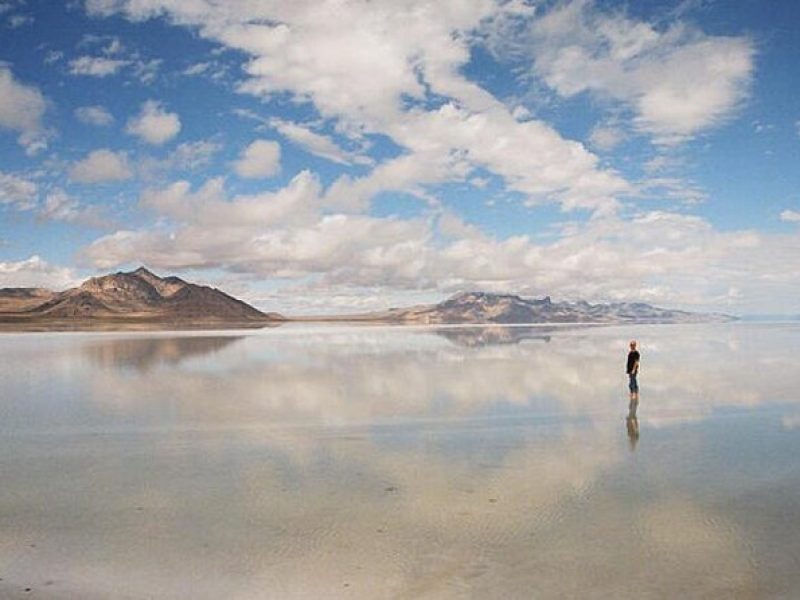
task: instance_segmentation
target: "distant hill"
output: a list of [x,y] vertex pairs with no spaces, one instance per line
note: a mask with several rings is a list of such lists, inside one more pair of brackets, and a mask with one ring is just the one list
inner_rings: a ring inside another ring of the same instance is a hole
[[689,323],[730,321],[735,319],[726,315],[689,312],[659,308],[643,303],[590,304],[586,302],[553,302],[549,296],[539,299],[526,299],[516,295],[479,292],[460,293],[438,304],[395,309],[359,316],[357,320],[373,320],[420,324],[488,323],[508,324],[559,323]]
[[0,288],[0,325],[49,328],[115,325],[120,323],[201,326],[260,326],[287,321],[387,322],[403,324],[516,324],[559,323],[690,323],[731,321],[733,317],[717,314],[694,313],[660,308],[641,303],[590,304],[586,302],[553,302],[549,296],[538,299],[527,299],[516,295],[472,292],[458,294],[438,304],[390,309],[386,311],[354,315],[287,318],[275,312],[265,313],[217,289],[188,282],[174,276],[160,277],[142,267],[132,272],[121,272],[89,279],[78,287],[59,292],[38,288]]
[[0,313],[23,311],[37,306],[51,299],[56,293],[42,288],[2,288],[0,291]]
[[253,323],[284,320],[278,313],[264,313],[244,302],[214,288],[190,283],[174,276],[162,278],[142,267],[132,272],[122,272],[89,279],[78,287],[61,292],[55,292],[38,288],[0,288],[0,321],[7,322],[80,321],[117,322],[208,323]]

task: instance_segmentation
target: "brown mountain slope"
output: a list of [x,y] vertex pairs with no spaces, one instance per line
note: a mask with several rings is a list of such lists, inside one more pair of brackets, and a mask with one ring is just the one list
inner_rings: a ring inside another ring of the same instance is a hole
[[21,288],[0,290],[0,316],[8,320],[61,320],[183,322],[251,322],[283,320],[276,312],[266,314],[243,302],[211,287],[193,284],[176,277],[160,278],[143,267],[131,272],[122,272],[89,279],[80,286],[59,293]]
[[56,294],[50,290],[39,288],[4,288],[0,290],[0,313],[11,313],[23,311],[37,306],[51,299]]

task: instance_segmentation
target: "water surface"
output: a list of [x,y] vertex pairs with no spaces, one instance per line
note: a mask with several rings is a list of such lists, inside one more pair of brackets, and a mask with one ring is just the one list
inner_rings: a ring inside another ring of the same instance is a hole
[[[3,334],[0,341],[0,598],[528,598],[799,597],[800,581],[800,327],[794,325],[727,324],[703,326],[453,328],[291,327],[247,332]],[[635,336],[642,344],[641,400],[634,420],[630,418],[624,364],[628,340]]]

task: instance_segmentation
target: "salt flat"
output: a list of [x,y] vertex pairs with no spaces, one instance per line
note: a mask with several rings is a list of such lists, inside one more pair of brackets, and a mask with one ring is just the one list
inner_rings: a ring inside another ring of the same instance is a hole
[[[0,334],[0,597],[83,598],[525,598],[796,597],[800,592],[800,392],[800,325],[733,324],[602,327],[458,327],[442,328],[290,326],[260,331]],[[624,358],[631,337],[642,343],[641,399],[635,423],[629,420]]]

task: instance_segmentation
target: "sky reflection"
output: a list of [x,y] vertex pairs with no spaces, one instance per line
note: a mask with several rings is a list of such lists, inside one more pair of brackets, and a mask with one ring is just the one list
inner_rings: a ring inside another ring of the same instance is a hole
[[[11,594],[30,586],[53,598],[134,597],[527,597],[533,589],[542,596],[633,597],[703,593],[713,595],[779,594],[800,590],[796,568],[800,547],[793,524],[800,515],[800,473],[792,459],[800,449],[797,429],[785,426],[798,416],[798,328],[738,324],[703,327],[421,329],[316,327],[222,334],[4,336],[0,341],[0,371],[5,391],[0,407],[0,592]],[[641,401],[632,435],[624,363],[627,341],[633,336],[642,342]]]

